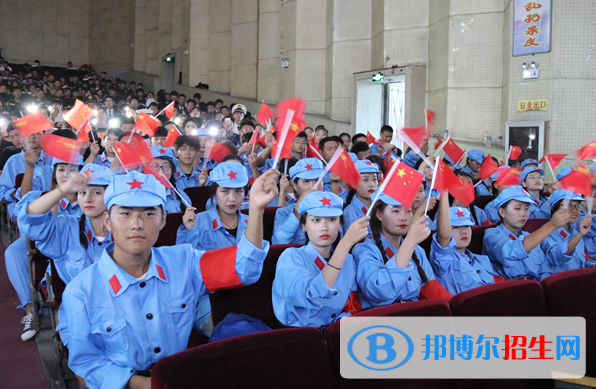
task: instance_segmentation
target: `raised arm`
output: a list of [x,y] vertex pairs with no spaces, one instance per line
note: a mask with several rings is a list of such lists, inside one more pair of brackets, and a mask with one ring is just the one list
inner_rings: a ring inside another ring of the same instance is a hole
[[261,249],[263,241],[263,218],[264,210],[275,198],[278,194],[277,181],[280,173],[274,169],[269,169],[253,182],[249,204],[249,217],[245,233],[246,238],[258,248]]
[[449,206],[448,193],[446,192],[441,196],[437,219],[437,241],[444,249],[448,245],[451,239],[451,228],[449,212]]

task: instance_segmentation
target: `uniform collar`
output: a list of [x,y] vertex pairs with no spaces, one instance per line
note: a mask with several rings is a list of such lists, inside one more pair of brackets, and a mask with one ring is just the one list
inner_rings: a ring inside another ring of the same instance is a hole
[[304,246],[304,251],[306,255],[308,263],[310,261],[310,267],[318,272],[323,270],[326,265],[327,265],[327,261],[323,257],[309,241],[308,245]]
[[355,195],[354,196],[352,200],[352,204],[356,207],[362,211],[366,214],[368,211],[368,209],[362,201]]
[[[217,210],[217,205],[209,210],[207,212],[209,216],[209,220],[211,228],[214,231],[221,228],[225,228],[219,217]],[[241,231],[246,229],[246,221],[239,209],[238,214],[238,222],[237,231]]]
[[[91,243],[96,237],[90,222],[89,218],[85,217],[85,236],[86,236],[89,243]],[[108,231],[108,233],[105,238],[104,243],[109,243],[113,242],[113,237],[110,231]]]
[[[39,155],[38,163],[43,163],[50,162],[52,161],[51,157],[47,156],[43,151],[40,151],[40,157]],[[23,149],[20,153],[24,159],[24,157],[25,149]]]
[[98,264],[99,270],[104,280],[108,285],[110,292],[113,297],[117,297],[123,294],[129,286],[143,281],[147,281],[152,278],[156,278],[163,282],[169,282],[163,262],[155,250],[151,248],[151,258],[148,270],[145,279],[140,281],[119,267],[110,256],[113,252],[114,245],[110,244],[105,249]]
[[502,233],[508,236],[509,238],[513,240],[517,240],[519,236],[523,235],[522,234],[522,229],[518,229],[518,236],[516,236],[513,234],[511,232],[503,223],[501,223],[496,227],[500,229]]
[[75,209],[79,206],[78,203],[79,202],[70,203],[68,199],[64,197],[60,200],[59,205],[63,210],[67,210],[69,207],[74,210]]
[[175,177],[177,180],[183,178],[193,178],[196,180],[198,180],[199,174],[199,172],[193,168],[191,177],[187,177],[186,175],[179,166],[176,169]]
[[380,232],[381,242],[382,242],[385,253],[387,255],[388,259],[390,259],[397,254],[398,250],[388,241],[382,232]]
[[167,194],[173,198],[176,199],[176,194],[174,190],[170,188],[167,188]]

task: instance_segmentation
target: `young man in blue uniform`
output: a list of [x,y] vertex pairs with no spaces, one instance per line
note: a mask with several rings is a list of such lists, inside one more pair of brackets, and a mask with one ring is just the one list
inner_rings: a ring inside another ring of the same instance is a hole
[[[250,217],[245,235],[237,245],[220,250],[207,252],[195,250],[189,245],[153,248],[160,231],[165,225],[165,216],[162,210],[165,205],[165,188],[155,178],[134,171],[114,178],[104,195],[107,211],[104,215],[105,225],[114,237],[114,243],[107,247],[99,260],[85,270],[68,285],[63,296],[65,318],[68,324],[69,367],[84,380],[89,388],[151,388],[149,373],[152,365],[162,358],[184,350],[195,320],[195,309],[197,302],[208,293],[222,288],[238,287],[256,282],[260,276],[269,245],[263,239],[262,220],[264,209],[277,194],[277,172],[269,170],[254,182],[250,204]],[[76,175],[67,184],[72,191],[86,187],[88,176]]]

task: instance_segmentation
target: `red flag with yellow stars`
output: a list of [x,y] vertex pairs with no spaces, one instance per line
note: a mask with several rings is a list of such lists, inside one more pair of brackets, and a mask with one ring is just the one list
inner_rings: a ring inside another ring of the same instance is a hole
[[53,157],[72,163],[76,163],[85,147],[84,144],[75,140],[51,134],[44,134],[40,141],[40,145],[43,151]]
[[232,154],[229,148],[214,141],[211,140],[207,142],[205,153],[204,152],[204,157],[209,159],[214,160],[220,163],[225,156]]
[[452,140],[454,139],[450,139],[445,145],[443,148],[443,150],[456,165],[461,159],[462,159],[465,152]]
[[520,147],[516,146],[512,146],[511,151],[509,158],[509,160],[517,160],[522,153],[522,149]]
[[556,169],[556,168],[560,163],[567,155],[568,154],[545,154],[541,160],[538,162],[542,163],[546,161],[549,162],[552,169]]
[[361,179],[361,176],[352,159],[346,151],[340,147],[335,153],[329,162],[327,166],[328,170],[340,177],[343,180],[351,187],[355,189],[358,185]]
[[[588,144],[575,152],[576,158],[578,162],[585,159],[596,157],[596,141],[593,141]],[[553,169],[555,168],[553,165]]]
[[580,163],[578,166],[574,168],[572,172],[560,180],[561,188],[586,196],[592,196],[594,188],[594,177],[586,166]]
[[407,207],[411,207],[414,199],[419,189],[424,177],[421,173],[415,170],[404,163],[400,162],[395,162],[399,164],[395,169],[394,173],[385,178],[383,185],[386,185],[383,191],[385,194]]
[[[292,156],[292,143],[285,142],[281,151],[281,153],[279,157],[280,159],[283,158],[290,159]],[[273,143],[271,154],[276,155],[277,151],[278,143],[275,139]]]
[[172,119],[174,115],[174,105],[175,101],[173,101],[165,107],[161,112],[159,112],[157,116],[161,115],[162,113],[166,115],[169,118],[167,119]]
[[480,174],[481,180],[485,180],[498,171],[498,167],[497,165],[489,154],[488,154],[486,158],[484,160],[481,166],[480,170]]
[[[430,137],[429,129],[425,126],[421,126],[414,128],[404,128],[401,132],[405,133],[413,142],[415,145],[420,146],[428,141]],[[458,161],[453,161],[456,162]]]
[[381,145],[381,144],[367,129],[367,133],[366,135],[367,139],[367,143],[370,145],[372,144],[377,145]]
[[73,108],[62,115],[63,119],[76,130],[81,130],[86,121],[88,121],[93,115],[93,110],[89,107],[85,105],[82,101],[77,99]]
[[466,207],[473,202],[475,197],[473,185],[461,177],[456,176],[454,172],[441,160],[438,160],[437,170],[434,188],[442,192],[446,190],[455,198],[459,200]]
[[299,120],[303,122],[305,111],[306,104],[303,98],[294,97],[294,98],[287,99],[281,102],[275,106],[275,115],[279,120],[280,125],[283,126],[289,111],[293,111],[292,122]]
[[256,120],[263,125],[266,126],[268,121],[272,119],[273,117],[273,111],[263,100],[256,118]]
[[497,185],[509,186],[516,185],[520,185],[520,181],[521,169],[519,168],[502,168],[498,170],[497,179],[495,183]]
[[[437,141],[435,145],[434,146],[434,150],[437,150],[443,142],[443,140],[439,138],[437,138]],[[456,161],[455,161],[456,163],[458,162]]]
[[175,141],[182,133],[177,127],[176,125],[172,125],[172,126],[168,132],[168,135],[164,143],[163,147],[167,149],[168,148],[172,147],[172,146],[175,142]]
[[430,126],[434,124],[434,121],[436,117],[436,113],[434,111],[426,110],[425,109],[426,122],[427,126]]
[[146,113],[141,112],[138,116],[135,124],[134,129],[143,133],[151,137],[155,135],[156,130],[161,126],[161,121],[158,119]]
[[36,112],[20,118],[12,122],[19,135],[21,139],[33,134],[38,133],[50,129],[54,127],[52,123],[40,112]]
[[[137,169],[141,166],[147,166],[151,162],[152,158],[151,152],[148,146],[145,142],[137,143],[128,143],[121,141],[119,141],[114,148],[115,152],[118,156],[121,163],[126,169]],[[143,143],[146,147],[141,147]],[[147,155],[147,149],[149,152]]]

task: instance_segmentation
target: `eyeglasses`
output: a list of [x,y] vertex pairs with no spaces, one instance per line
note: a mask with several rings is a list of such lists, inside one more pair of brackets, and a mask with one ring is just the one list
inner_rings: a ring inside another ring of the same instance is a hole
[[571,209],[580,210],[583,208],[582,205],[576,204],[577,205],[569,204],[566,207],[563,203],[562,207],[565,208]]
[[151,168],[155,170],[157,170],[159,169],[165,172],[167,172],[171,171],[171,166],[169,165],[150,165],[150,169]]
[[18,133],[13,133],[15,134],[11,134],[6,137],[6,139],[9,139],[14,140],[19,139],[19,137]]
[[178,149],[179,152],[186,153],[190,152],[191,153],[196,152],[196,148],[192,147],[183,147]]

